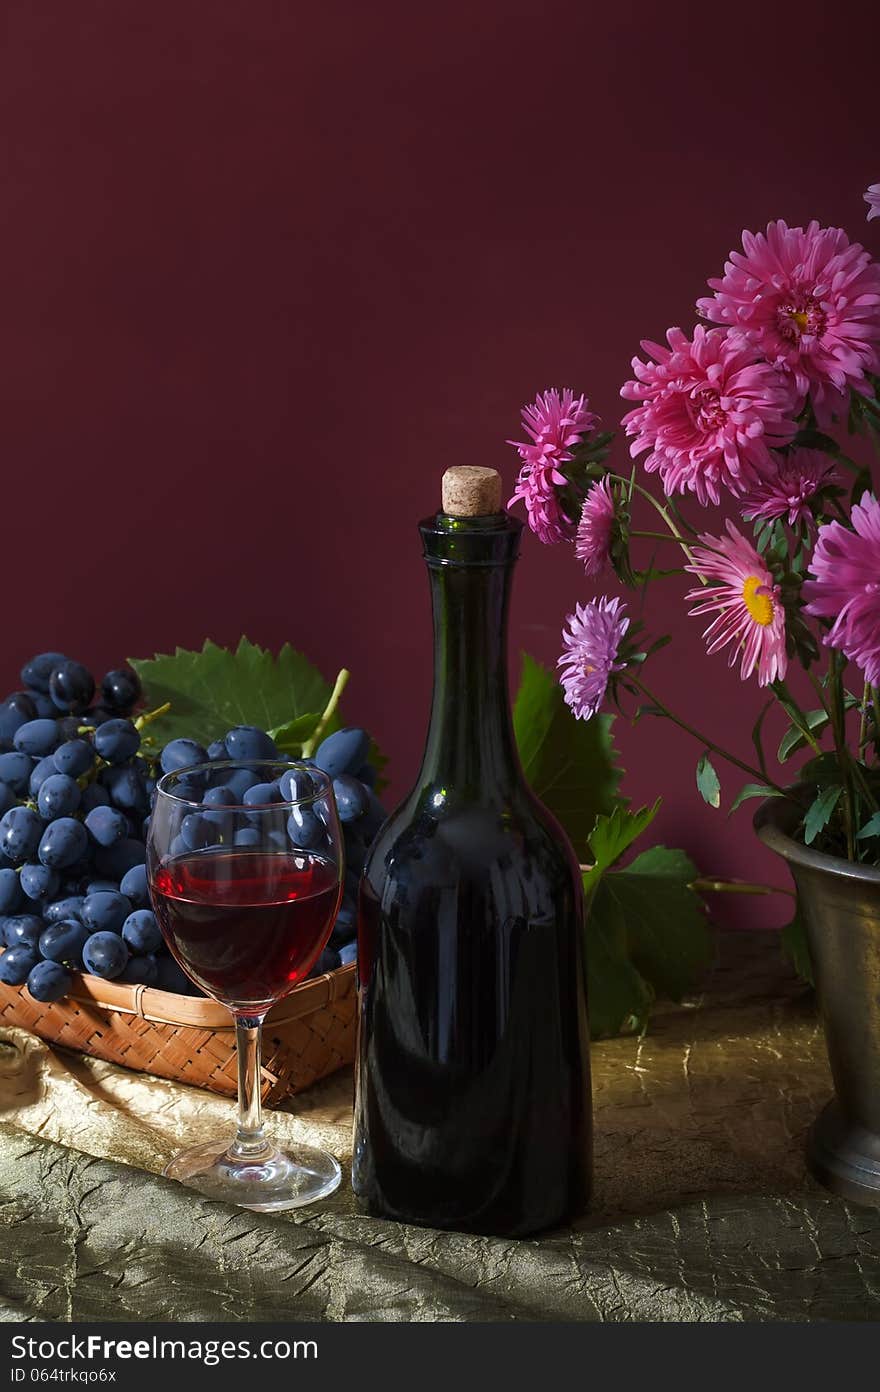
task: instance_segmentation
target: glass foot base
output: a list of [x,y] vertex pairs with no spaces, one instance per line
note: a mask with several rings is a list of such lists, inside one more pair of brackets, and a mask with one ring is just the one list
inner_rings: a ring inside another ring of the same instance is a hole
[[326,1197],[336,1190],[341,1180],[341,1169],[336,1159],[326,1151],[306,1145],[293,1145],[283,1151],[273,1147],[263,1156],[245,1160],[229,1153],[229,1140],[218,1140],[185,1150],[176,1156],[164,1170],[164,1175],[195,1189],[208,1197],[256,1211],[275,1211],[299,1207]]

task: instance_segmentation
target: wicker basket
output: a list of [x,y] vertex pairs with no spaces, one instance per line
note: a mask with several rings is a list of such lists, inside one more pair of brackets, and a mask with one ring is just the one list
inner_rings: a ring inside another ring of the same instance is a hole
[[[228,1009],[210,999],[182,996],[145,987],[119,984],[89,975],[80,975],[67,998],[47,1005],[35,1003],[23,988],[0,984],[0,1024],[18,1026],[46,1040],[127,1067],[232,1096],[236,1093],[237,1079],[234,1028]],[[270,1106],[351,1062],[354,1056],[356,998],[354,964],[302,983],[272,1009],[265,1021],[263,1039],[262,1098]]]

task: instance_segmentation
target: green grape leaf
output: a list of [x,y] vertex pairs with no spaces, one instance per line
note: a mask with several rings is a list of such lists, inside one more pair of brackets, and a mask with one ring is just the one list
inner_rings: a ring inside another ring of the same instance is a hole
[[788,958],[797,974],[810,985],[815,985],[804,923],[799,907],[796,907],[792,920],[782,929],[781,940],[784,955]]
[[152,709],[169,701],[172,709],[151,727],[162,744],[178,737],[189,737],[205,744],[222,737],[234,724],[251,724],[268,731],[277,730],[284,732],[285,752],[298,752],[297,743],[309,737],[329,699],[331,686],[314,666],[287,643],[276,656],[243,638],[234,651],[207,640],[200,652],[177,648],[174,654],[157,654],[153,659],[128,659],[142,681],[147,705]]
[[552,672],[524,653],[522,675],[513,710],[514,732],[524,772],[533,790],[561,824],[580,853],[586,845],[598,815],[612,813],[616,800],[616,792],[622,773],[617,765],[611,734],[612,716],[598,716],[589,721],[577,721],[565,703],[562,691]]
[[[320,713],[310,712],[293,719],[268,731],[281,753],[294,756],[300,755],[304,744],[314,732],[320,719]],[[335,729],[340,727],[335,715],[327,724],[326,734],[330,733]]]
[[588,1004],[591,1037],[600,1038],[626,1033],[640,1032],[645,1028],[654,998],[651,987],[634,966],[628,955],[626,925],[613,898],[602,893],[598,893],[588,915],[586,927],[586,964]]
[[706,803],[716,809],[720,807],[721,784],[716,771],[709,757],[708,752],[704,752],[698,761],[696,767],[696,782],[698,790]]
[[634,813],[619,804],[610,815],[600,814],[589,838],[589,847],[595,863],[584,877],[585,888],[589,890],[598,880],[623,854],[653,820],[659,810],[662,801],[658,798],[652,808],[645,807]]

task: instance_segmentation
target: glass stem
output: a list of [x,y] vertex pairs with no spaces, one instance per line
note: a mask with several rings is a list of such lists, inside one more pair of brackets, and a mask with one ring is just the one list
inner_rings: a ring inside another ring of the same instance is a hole
[[230,1154],[239,1159],[261,1159],[270,1152],[271,1147],[265,1136],[262,1123],[260,1084],[261,1060],[261,1037],[263,1016],[237,1016],[235,1020],[238,1074],[238,1120],[235,1138],[230,1147]]

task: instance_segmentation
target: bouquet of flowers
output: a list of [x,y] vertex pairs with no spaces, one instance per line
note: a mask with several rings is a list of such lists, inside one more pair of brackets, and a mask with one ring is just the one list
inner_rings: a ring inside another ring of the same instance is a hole
[[[725,650],[742,681],[756,680],[769,696],[753,728],[754,762],[742,759],[677,716],[644,680],[645,663],[668,638],[649,641],[619,595],[576,604],[566,623],[559,669],[566,702],[579,719],[591,720],[607,700],[633,714],[667,717],[695,736],[701,748],[695,780],[707,804],[720,807],[721,787],[712,756],[723,758],[747,777],[730,810],[753,797],[789,798],[799,803],[799,833],[807,845],[863,864],[880,865],[880,506],[869,471],[847,454],[847,436],[863,435],[880,444],[880,265],[841,229],[774,222],[762,234],[747,233],[697,306],[703,321],[689,333],[671,327],[665,345],[646,341],[620,394],[634,404],[621,421],[633,455],[661,487],[650,488],[634,466],[613,466],[611,433],[603,432],[584,395],[549,389],[522,412],[526,442],[513,442],[522,462],[512,503],[523,501],[531,528],[543,543],[572,542],[589,578],[612,574],[634,589],[682,572],[692,579],[685,596],[691,614],[708,622],[703,635],[709,655]],[[777,756],[782,767],[799,751],[808,756],[796,776],[769,767],[762,739],[763,716],[778,702],[788,722]],[[740,515],[713,529],[694,521],[693,504],[702,509],[724,505]],[[636,499],[658,519],[649,531],[633,524]],[[792,663],[804,668],[807,699],[789,683]],[[654,564],[661,542],[681,559],[675,567]],[[869,219],[880,215],[880,184],[868,189]],[[650,563],[637,564],[640,538],[653,543]]]

